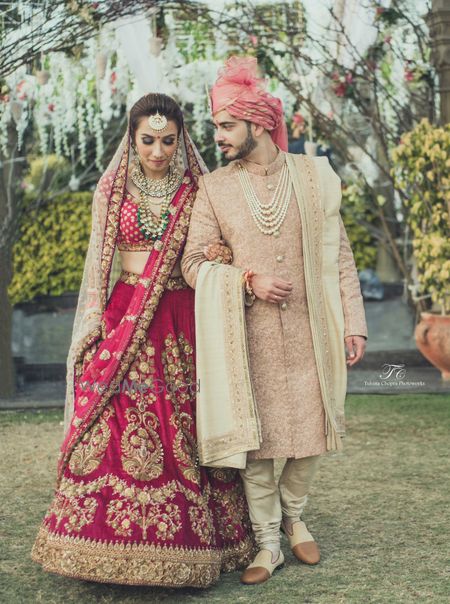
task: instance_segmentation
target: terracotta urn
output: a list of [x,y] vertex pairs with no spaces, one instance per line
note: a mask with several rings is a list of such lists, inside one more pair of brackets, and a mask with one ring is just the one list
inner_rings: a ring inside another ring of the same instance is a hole
[[422,312],[420,321],[415,330],[415,337],[417,346],[420,352],[436,367],[441,371],[443,380],[450,381],[450,315],[440,315],[427,312]]

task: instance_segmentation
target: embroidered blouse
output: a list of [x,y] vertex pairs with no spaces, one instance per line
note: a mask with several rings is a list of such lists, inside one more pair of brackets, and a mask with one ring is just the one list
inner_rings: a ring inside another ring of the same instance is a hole
[[138,207],[130,193],[126,192],[124,198],[121,208],[118,237],[117,238],[117,244],[119,251],[151,251],[153,248],[153,241],[150,239],[146,239],[139,227],[137,216]]

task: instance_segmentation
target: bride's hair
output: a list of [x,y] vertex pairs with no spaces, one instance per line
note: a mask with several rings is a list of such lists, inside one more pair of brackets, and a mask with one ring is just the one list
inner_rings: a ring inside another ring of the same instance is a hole
[[163,115],[169,120],[173,120],[177,125],[179,134],[183,125],[183,115],[181,109],[174,99],[164,94],[158,93],[150,93],[140,98],[133,106],[130,111],[129,119],[131,140],[134,141],[136,132],[140,119],[144,117],[148,117],[157,113]]

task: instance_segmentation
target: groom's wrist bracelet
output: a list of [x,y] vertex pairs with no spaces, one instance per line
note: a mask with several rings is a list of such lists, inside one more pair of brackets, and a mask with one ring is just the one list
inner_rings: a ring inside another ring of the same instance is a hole
[[254,275],[253,271],[249,270],[248,270],[244,272],[243,276],[243,280],[245,284],[245,291],[252,301],[254,301],[256,297],[252,288],[251,281],[252,276]]

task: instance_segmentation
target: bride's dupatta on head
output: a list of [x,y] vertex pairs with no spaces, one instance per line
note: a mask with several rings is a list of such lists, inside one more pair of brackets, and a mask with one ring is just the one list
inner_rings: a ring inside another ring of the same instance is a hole
[[111,274],[113,262],[117,261],[116,241],[119,229],[120,211],[123,200],[130,162],[134,159],[130,141],[129,129],[106,171],[98,183],[94,196],[92,212],[92,229],[80,291],[67,364],[67,386],[65,416],[66,431],[58,466],[59,481],[73,449],[96,419],[115,393],[146,337],[147,331],[169,278],[186,240],[190,215],[196,192],[198,177],[207,170],[184,126],[180,134],[179,169],[184,171],[183,181],[171,202],[169,223],[160,241],[155,244],[132,296],[127,311],[117,327],[106,334],[102,320],[111,287]]

